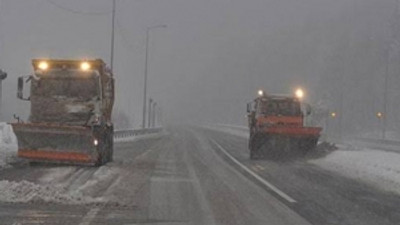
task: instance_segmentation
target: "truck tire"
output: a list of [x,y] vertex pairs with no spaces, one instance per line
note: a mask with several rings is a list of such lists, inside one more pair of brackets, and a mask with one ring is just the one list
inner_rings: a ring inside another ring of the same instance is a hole
[[250,160],[251,159],[258,159],[260,155],[260,139],[258,135],[254,134],[249,140]]

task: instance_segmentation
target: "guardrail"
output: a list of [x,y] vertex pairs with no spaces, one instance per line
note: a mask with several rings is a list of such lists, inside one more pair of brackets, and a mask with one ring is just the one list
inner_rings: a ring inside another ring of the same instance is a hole
[[357,137],[359,138],[354,138],[354,140],[352,141],[349,140],[348,142],[352,142],[360,146],[370,148],[375,148],[383,150],[391,151],[396,152],[400,152],[400,141],[392,140],[375,139],[371,138],[363,138]]
[[[400,153],[400,141],[394,140],[389,140],[377,139],[369,138],[353,137],[353,138],[341,140],[339,139],[329,139],[327,140],[335,143],[350,144],[354,144],[361,147],[370,148],[388,151]],[[241,131],[248,131],[248,127],[235,125],[225,124],[216,124],[215,126],[223,127],[227,128],[234,129]]]
[[139,129],[133,130],[135,129],[123,130],[115,130],[114,133],[114,138],[124,138],[136,136],[147,134],[152,134],[156,133],[161,132],[163,128],[162,127],[158,127],[156,128],[151,128]]

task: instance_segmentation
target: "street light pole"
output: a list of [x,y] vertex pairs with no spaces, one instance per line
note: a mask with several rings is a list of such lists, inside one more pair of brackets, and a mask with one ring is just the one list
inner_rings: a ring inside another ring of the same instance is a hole
[[155,125],[156,111],[157,103],[155,102],[153,102],[152,112],[151,116],[152,114],[152,118],[151,127],[153,127],[154,129]]
[[5,78],[6,80],[7,74],[7,73],[0,69],[0,116],[2,112],[2,82]]
[[148,68],[149,50],[149,41],[150,37],[149,37],[151,28],[152,29],[161,28],[165,28],[168,26],[166,25],[159,25],[155,26],[149,27],[146,29],[146,38],[145,55],[145,59],[144,78],[144,83],[143,106],[142,123],[142,127],[144,130],[146,123],[146,111],[147,93],[147,86]]
[[114,44],[115,28],[115,14],[116,4],[116,0],[113,0],[112,5],[112,27],[111,42],[111,46],[110,67],[111,71],[113,71],[114,55]]
[[387,91],[388,86],[388,82],[389,66],[390,54],[390,50],[389,48],[387,49],[386,58],[385,72],[384,85],[384,91],[383,108],[382,127],[382,139],[385,139],[386,134],[386,130],[387,112],[387,107],[388,89]]
[[148,128],[152,127],[151,126],[151,120],[152,106],[153,99],[151,98],[149,99],[149,103],[148,118]]

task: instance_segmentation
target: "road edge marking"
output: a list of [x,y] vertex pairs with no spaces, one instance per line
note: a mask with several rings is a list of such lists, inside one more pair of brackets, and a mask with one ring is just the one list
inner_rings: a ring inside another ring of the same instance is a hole
[[223,147],[214,140],[213,139],[209,139],[218,147],[218,149],[222,152],[231,160],[245,171],[252,176],[258,181],[269,189],[274,192],[287,201],[291,203],[295,203],[298,202],[272,184],[267,181],[263,178],[257,174],[241,163],[224,149]]

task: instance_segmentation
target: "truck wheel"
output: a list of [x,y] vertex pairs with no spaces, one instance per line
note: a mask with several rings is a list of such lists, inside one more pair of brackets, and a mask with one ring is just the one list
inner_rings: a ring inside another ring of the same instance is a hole
[[95,163],[95,166],[98,167],[102,166],[103,162],[103,156],[101,152],[98,156],[98,157]]
[[110,139],[109,146],[109,162],[112,162],[113,160],[113,154],[114,150],[113,152],[114,143],[113,132],[110,132],[109,135],[109,141]]
[[258,158],[259,148],[258,140],[256,136],[254,135],[253,134],[249,141],[250,158],[251,159],[256,159]]
[[105,138],[106,142],[105,146],[105,150],[107,158],[107,162],[111,162],[113,159],[113,133],[108,130],[106,135]]
[[258,158],[257,155],[254,150],[250,150],[250,159],[252,159],[253,160]]

